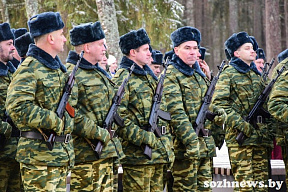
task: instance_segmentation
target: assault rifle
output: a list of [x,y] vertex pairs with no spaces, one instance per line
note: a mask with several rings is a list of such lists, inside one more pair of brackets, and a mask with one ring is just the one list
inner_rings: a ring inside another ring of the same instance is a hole
[[[113,122],[115,122],[118,126],[122,127],[124,126],[124,122],[122,118],[117,114],[117,110],[120,105],[120,104],[125,92],[125,87],[135,67],[135,64],[134,64],[130,67],[129,71],[130,71],[128,75],[124,80],[118,90],[114,97],[111,105],[104,122],[103,124],[103,128],[109,131],[111,139],[113,138],[114,132],[112,129]],[[103,147],[103,143],[101,141],[97,141],[97,142],[96,146],[94,150],[96,154],[96,156],[99,160]]]
[[208,134],[209,130],[205,129],[204,128],[206,119],[210,120],[211,121],[215,118],[216,114],[212,113],[208,110],[211,103],[212,98],[214,93],[216,84],[223,69],[225,64],[226,64],[224,59],[218,68],[219,70],[217,74],[212,80],[210,85],[205,95],[203,104],[202,105],[200,109],[195,122],[193,125],[194,128],[197,135],[198,136],[208,136]]
[[[265,88],[264,90],[258,98],[258,99],[250,112],[247,117],[244,117],[244,120],[252,125],[253,127],[257,129],[259,128],[257,124],[257,123],[261,123],[263,122],[263,118],[268,118],[271,116],[269,112],[264,109],[263,106],[264,103],[268,97],[271,91],[274,84],[278,78],[283,72],[285,69],[284,65],[280,70],[277,70],[277,76],[273,79],[271,81]],[[243,132],[241,132],[237,135],[236,140],[240,146],[242,145],[244,141],[247,137]]]
[[[149,127],[147,131],[155,133],[156,136],[159,137],[164,134],[166,133],[166,127],[161,127],[161,132],[159,129],[157,125],[159,117],[164,120],[171,120],[171,118],[170,113],[162,111],[160,108],[161,101],[163,92],[163,86],[166,73],[168,66],[168,58],[167,58],[165,63],[164,64],[164,73],[162,73],[158,82],[155,93],[153,97],[153,103],[150,114],[149,121]],[[151,160],[152,154],[152,150],[150,146],[146,145],[144,150],[144,154]]]
[[[265,63],[265,64],[262,74],[262,78],[264,81],[265,82],[266,81],[272,66],[275,60],[273,57],[270,63]],[[267,66],[268,64],[268,68],[267,70]]]
[[[75,81],[75,75],[78,69],[80,63],[83,57],[84,53],[84,51],[83,50],[80,54],[79,60],[77,62],[75,66],[70,74],[68,79],[64,87],[62,96],[57,108],[56,113],[58,117],[62,119],[64,115],[65,109],[69,114],[72,117],[76,116],[75,115],[74,109],[69,105],[68,101],[70,94],[71,96],[72,89],[74,85]],[[53,149],[54,144],[56,136],[56,132],[52,132],[46,142],[48,149],[51,150]]]

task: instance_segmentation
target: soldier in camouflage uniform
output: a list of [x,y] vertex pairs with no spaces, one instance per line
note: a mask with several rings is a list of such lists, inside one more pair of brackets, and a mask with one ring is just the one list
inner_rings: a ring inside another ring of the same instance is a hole
[[[103,126],[105,118],[111,105],[114,94],[114,84],[109,78],[108,73],[101,68],[99,64],[106,50],[104,43],[105,35],[101,27],[100,22],[79,25],[70,30],[70,36],[71,44],[75,47],[75,51],[70,51],[67,60],[67,69],[72,71],[74,67],[79,59],[79,54],[83,49],[84,55],[76,74],[76,80],[78,91],[77,115],[75,121],[75,129],[72,133],[76,135],[74,138],[75,164],[71,174],[71,191],[92,191],[97,192],[112,191],[113,177],[113,163],[117,158],[119,154],[123,154],[120,142],[118,138],[114,138],[110,141],[110,134]],[[100,141],[105,145],[99,159],[96,156],[94,150],[96,143],[91,140]],[[86,121],[86,125],[82,123]],[[85,119],[83,120],[79,121],[79,119]]]
[[[253,49],[253,41],[246,32],[240,32],[232,35],[225,43],[226,48],[231,56],[230,65],[225,68],[221,75],[216,87],[213,99],[213,104],[224,108],[227,114],[227,120],[225,126],[225,139],[227,144],[232,172],[235,180],[239,182],[246,181],[261,181],[266,183],[268,178],[268,159],[267,146],[271,147],[273,139],[273,137],[268,129],[266,124],[260,122],[256,123],[259,129],[255,128],[243,119],[249,114],[265,85],[261,80],[261,73],[258,71],[254,62],[255,58],[255,52]],[[263,187],[249,187],[247,185],[244,187],[236,187],[234,191],[267,191],[267,188]],[[240,146],[236,140],[237,135],[242,131],[246,137],[243,144]]]
[[278,60],[279,64],[273,69],[273,71],[271,79],[275,78],[277,74],[277,70],[279,70],[284,66],[286,67],[285,72],[283,72],[274,85],[272,90],[270,94],[270,97],[268,103],[268,109],[272,116],[273,115],[278,121],[279,119],[280,123],[277,123],[276,136],[276,144],[280,146],[281,146],[282,155],[285,166],[286,174],[286,186],[288,183],[288,147],[287,149],[288,143],[288,138],[287,113],[286,115],[287,107],[286,101],[287,99],[286,95],[287,88],[284,86],[288,86],[287,85],[288,53],[288,49],[287,49],[283,51],[278,55]]
[[[147,131],[149,127],[149,120],[152,104],[152,100],[157,84],[157,79],[152,70],[146,65],[150,62],[151,54],[149,47],[150,40],[144,29],[134,30],[120,37],[119,45],[122,52],[125,56],[122,58],[119,69],[112,80],[119,86],[125,77],[126,78],[129,72],[128,68],[130,68],[135,62],[135,68],[131,76],[125,89],[126,91],[118,110],[120,115],[124,120],[124,127],[118,129],[117,133],[121,139],[123,150],[126,156],[121,162],[123,167],[123,191],[137,191],[148,192],[152,191],[157,192],[163,191],[163,170],[164,166],[172,162],[174,157],[171,146],[172,139],[169,130],[168,122],[159,119],[158,125],[163,133],[161,137],[156,137],[154,133]],[[146,145],[150,146],[152,149],[152,156],[151,161],[144,153],[144,149]],[[163,95],[160,108],[161,110],[166,111],[166,100]]]
[[[173,191],[211,191],[211,188],[204,188],[204,181],[212,182],[212,174],[211,170],[212,162],[212,157],[216,155],[215,144],[210,132],[207,137],[198,137],[194,130],[193,125],[202,104],[203,98],[210,83],[208,79],[200,67],[197,61],[197,57],[199,56],[199,47],[201,39],[201,35],[199,29],[187,26],[178,29],[171,34],[171,41],[172,39],[175,54],[173,54],[171,62],[168,68],[164,85],[164,93],[167,100],[167,106],[168,110],[171,114],[171,124],[173,128],[175,159],[172,170],[172,172],[174,179]],[[223,109],[214,109],[211,105],[211,108],[217,115],[214,120],[220,126],[224,123],[226,114]]]
[[15,159],[18,141],[20,136],[20,132],[14,125],[11,121],[7,121],[8,119],[5,106],[5,103],[7,95],[7,90],[10,83],[12,79],[12,75],[16,70],[11,62],[9,61],[13,59],[13,54],[16,50],[13,44],[14,36],[10,29],[10,25],[8,23],[0,24],[0,81],[1,92],[0,97],[0,114],[1,119],[0,122],[1,126],[0,133],[0,191],[21,191],[21,185],[20,168],[19,164]]
[[[64,113],[64,117],[60,119],[55,112],[61,97],[66,80],[66,69],[56,54],[64,50],[63,46],[66,40],[63,34],[63,30],[64,24],[58,12],[46,12],[34,16],[29,19],[28,24],[31,34],[36,43],[30,45],[27,55],[28,56],[13,75],[13,79],[8,89],[6,104],[8,112],[16,126],[21,130],[21,137],[19,141],[16,155],[16,159],[20,164],[21,176],[25,191],[66,192],[66,179],[68,172],[68,168],[74,165],[74,156],[73,142],[70,135],[73,129],[73,120],[67,112]],[[55,134],[55,141],[53,149],[49,150],[46,142],[51,133]],[[76,101],[69,104],[75,105]],[[71,111],[71,116],[73,116],[73,111]]]

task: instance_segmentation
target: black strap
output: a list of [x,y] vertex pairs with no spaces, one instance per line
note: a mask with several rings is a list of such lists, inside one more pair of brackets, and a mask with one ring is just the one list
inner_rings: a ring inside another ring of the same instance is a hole
[[[21,133],[21,137],[24,137],[30,139],[35,139],[44,140],[43,135],[42,137],[41,133],[32,131],[22,131]],[[60,136],[56,136],[55,138],[55,142],[61,142],[68,143],[71,139],[71,135],[69,134],[65,134],[67,135]]]

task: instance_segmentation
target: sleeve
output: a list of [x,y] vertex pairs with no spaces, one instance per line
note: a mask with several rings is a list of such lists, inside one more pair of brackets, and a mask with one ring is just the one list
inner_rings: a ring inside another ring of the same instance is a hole
[[11,118],[15,124],[20,130],[24,128],[25,131],[27,131],[27,127],[32,128],[51,129],[55,131],[59,136],[62,131],[64,125],[63,121],[59,118],[55,112],[48,109],[42,108],[35,98],[35,95],[37,87],[37,80],[34,73],[32,67],[22,66],[14,73],[13,79],[11,83],[8,88],[6,104],[6,108]]
[[176,80],[176,76],[169,76],[167,75],[164,82],[164,93],[166,98],[167,108],[171,115],[171,120],[170,124],[173,128],[173,132],[174,132],[178,140],[184,144],[186,146],[192,143],[198,138],[197,136],[186,112],[183,104],[183,100],[180,86],[179,85]]

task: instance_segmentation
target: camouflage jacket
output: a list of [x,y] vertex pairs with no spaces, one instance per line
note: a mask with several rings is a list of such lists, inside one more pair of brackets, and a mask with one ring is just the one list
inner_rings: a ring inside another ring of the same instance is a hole
[[[271,145],[273,140],[271,133],[265,124],[261,124],[258,131],[243,119],[248,115],[255,104],[259,96],[263,90],[265,85],[261,78],[261,73],[257,70],[256,66],[253,61],[250,65],[248,65],[238,58],[234,58],[230,61],[230,65],[224,69],[220,76],[219,80],[216,86],[215,92],[213,98],[213,104],[224,108],[227,114],[227,120],[225,126],[225,140],[228,147],[237,147],[239,146],[236,140],[237,135],[242,131],[248,131],[248,138],[244,140],[243,146],[250,145]],[[262,140],[262,135],[264,137]]]
[[[141,165],[145,164],[168,163],[173,161],[174,155],[171,147],[172,139],[169,129],[168,122],[159,119],[158,126],[166,126],[167,130],[166,134],[161,136],[158,140],[159,145],[152,150],[152,158],[150,161],[144,154],[144,148],[146,143],[145,134],[146,130],[142,129],[149,124],[150,113],[152,105],[152,100],[157,84],[157,78],[153,73],[151,69],[146,65],[142,68],[135,64],[135,68],[125,88],[125,93],[118,110],[120,115],[124,120],[125,127],[119,128],[118,129],[117,133],[121,139],[123,150],[126,156],[121,163],[126,164],[136,164]],[[133,61],[124,56],[120,64],[120,68],[116,73],[112,80],[119,86],[127,76],[129,73],[128,68],[133,65]],[[166,100],[163,95],[161,102],[160,110],[166,111]]]
[[[77,135],[74,139],[75,163],[77,163],[97,160],[94,152],[86,139],[95,139],[103,141],[103,131],[103,123],[111,105],[114,94],[114,83],[108,78],[108,74],[97,64],[93,65],[83,58],[76,73],[76,81],[78,89],[78,102],[76,106],[77,113],[75,119],[75,127],[73,134]],[[117,157],[117,152],[123,154],[120,142],[118,138],[113,138],[113,142],[109,141],[103,148],[100,158],[104,158]],[[75,52],[70,50],[67,60],[67,70],[72,71],[80,56]]]
[[[288,78],[288,72],[286,69],[280,76],[277,80],[273,87],[271,92],[270,95],[268,103],[268,109],[272,116],[276,118],[280,123],[277,123],[276,138],[277,144],[283,146],[287,146],[288,140],[288,115],[287,106]],[[286,60],[285,64],[286,63],[288,58],[282,61]]]
[[275,78],[277,74],[277,70],[279,70],[284,66],[285,66],[285,70],[287,70],[288,68],[288,56],[287,58],[283,60],[278,64],[277,64],[273,70],[271,77],[271,79],[274,79]]
[[[210,83],[200,68],[198,62],[195,63],[192,68],[183,62],[178,56],[174,55],[166,73],[166,76],[164,86],[164,93],[167,100],[167,108],[171,115],[171,126],[173,127],[174,145],[175,157],[178,159],[183,159],[188,157],[184,156],[189,146],[193,148],[194,152],[188,158],[211,157],[216,155],[216,148],[212,135],[206,138],[202,137],[198,138],[194,130],[193,126],[203,101],[205,94]],[[196,145],[199,141],[200,147]],[[208,125],[210,123],[206,121]]]
[[[61,97],[66,80],[67,79],[65,66],[61,64],[61,62],[58,57],[55,58],[34,45],[30,45],[27,55],[29,55],[13,75],[13,79],[8,89],[6,104],[6,108],[16,126],[22,131],[31,131],[38,132],[39,128],[48,135],[52,130],[56,132],[57,135],[71,133],[73,129],[73,121],[66,111],[64,121],[59,118],[55,112]],[[48,149],[44,140],[36,139],[30,139],[22,137],[19,140],[16,158],[17,162],[22,162],[28,164],[55,166],[74,166],[74,157],[73,140],[71,140],[67,143],[55,142],[52,152]],[[68,101],[73,105],[73,102]]]
[[6,110],[5,105],[7,95],[7,91],[8,87],[11,82],[12,78],[12,75],[15,71],[16,70],[12,64],[12,63],[8,62],[6,66],[4,63],[0,62],[0,114],[0,124],[1,128],[0,133],[4,135],[6,139],[5,138],[6,141],[4,146],[0,146],[4,148],[3,152],[1,149],[0,154],[0,158],[1,160],[10,159],[15,159],[18,141],[20,139],[17,137],[11,137],[12,130],[12,126],[8,123],[6,121],[7,116],[5,114]]

